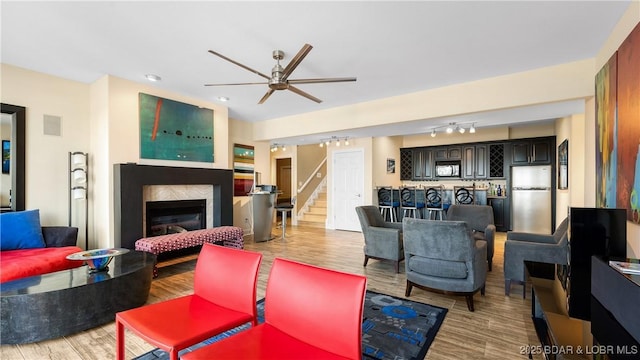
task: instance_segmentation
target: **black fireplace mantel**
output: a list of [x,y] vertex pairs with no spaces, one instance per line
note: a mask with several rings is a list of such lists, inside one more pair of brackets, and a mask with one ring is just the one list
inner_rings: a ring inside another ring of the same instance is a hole
[[233,226],[233,171],[225,169],[191,168],[163,166],[141,165],[130,163],[124,164],[114,164],[114,243],[122,248],[135,249],[135,241],[143,237],[143,186],[148,185],[213,185],[213,208],[206,211],[212,211],[213,217],[213,226]]

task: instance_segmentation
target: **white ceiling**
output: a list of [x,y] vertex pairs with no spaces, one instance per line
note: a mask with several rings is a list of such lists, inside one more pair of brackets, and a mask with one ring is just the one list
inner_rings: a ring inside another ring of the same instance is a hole
[[[15,2],[2,0],[1,5],[1,60],[5,63],[90,84],[106,73],[136,82],[145,82],[144,74],[152,73],[163,77],[154,87],[219,104],[218,96],[228,96],[229,117],[254,122],[362,102],[594,57],[631,1],[418,1],[316,2],[224,1],[174,2],[166,1],[116,2]],[[301,89],[323,100],[320,105],[289,91],[277,91],[262,105],[256,104],[267,90],[266,85],[204,87],[206,83],[261,82],[263,78],[208,53],[209,48],[267,75],[275,63],[270,54],[277,49],[285,51],[284,67],[305,43],[313,45],[313,49],[289,78],[357,77],[357,82],[297,85]],[[563,103],[472,115],[457,119],[441,119],[441,123],[477,121],[483,126],[552,119],[583,111],[583,101]],[[343,134],[353,136],[368,136],[414,134],[419,123],[353,130]]]

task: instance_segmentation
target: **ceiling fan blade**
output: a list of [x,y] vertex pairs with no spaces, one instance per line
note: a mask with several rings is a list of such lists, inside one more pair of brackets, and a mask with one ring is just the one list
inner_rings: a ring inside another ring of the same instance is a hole
[[290,84],[305,84],[322,83],[345,82],[353,82],[357,80],[357,78],[355,77],[344,77],[342,78],[323,78],[301,79],[292,79],[288,80],[289,85]]
[[252,82],[248,83],[236,83],[218,84],[204,84],[204,86],[226,86],[245,85],[264,85],[269,83],[267,82]]
[[292,60],[289,62],[283,71],[281,79],[286,80],[288,77],[295,69],[311,50],[313,48],[310,44],[305,44]]
[[211,50],[207,51],[217,56],[232,63],[245,69],[251,72],[269,80],[271,78],[270,77],[264,74],[260,73],[260,72],[242,64],[231,59],[223,55]]
[[258,103],[258,104],[262,104],[273,94],[275,90],[271,89],[270,88],[260,100]]
[[297,88],[293,86],[289,86],[288,89],[289,90],[297,94],[307,98],[317,103],[321,103],[323,101],[319,99]]

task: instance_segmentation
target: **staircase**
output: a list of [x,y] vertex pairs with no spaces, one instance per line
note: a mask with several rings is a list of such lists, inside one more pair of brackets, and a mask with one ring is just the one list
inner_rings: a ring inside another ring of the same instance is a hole
[[298,218],[297,222],[299,226],[304,226],[321,228],[325,228],[325,225],[327,213],[327,197],[326,188],[324,188],[319,192],[317,193],[317,197],[307,210],[303,212],[303,216]]

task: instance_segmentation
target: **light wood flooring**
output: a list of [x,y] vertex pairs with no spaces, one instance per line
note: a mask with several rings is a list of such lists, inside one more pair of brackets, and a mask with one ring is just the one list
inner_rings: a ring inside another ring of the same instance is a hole
[[[531,344],[539,345],[530,317],[531,307],[530,298],[522,299],[520,286],[514,286],[510,297],[504,296],[503,255],[505,233],[498,233],[492,271],[487,275],[486,296],[474,295],[475,312],[468,312],[464,297],[441,295],[414,288],[409,299],[450,309],[443,324],[428,352],[426,359],[527,359],[520,352],[521,347]],[[258,298],[264,297],[268,275],[274,257],[283,257],[338,270],[365,275],[368,280],[368,289],[404,298],[405,284],[404,261],[401,265],[401,273],[396,275],[392,262],[370,260],[367,267],[363,267],[363,235],[358,232],[339,231],[299,226],[289,226],[287,238],[283,241],[280,237],[268,242],[254,243],[250,237],[245,237],[245,249],[261,252],[263,256],[258,285]],[[115,355],[115,322],[63,338],[31,344],[1,346],[0,358],[4,360],[61,359],[113,359]],[[160,262],[159,278],[153,280],[148,304],[191,293],[196,254]],[[140,355],[155,348],[127,331],[126,338],[126,357],[130,358]],[[278,228],[273,234],[281,234]],[[82,311],[82,309],[68,309],[72,311]]]

